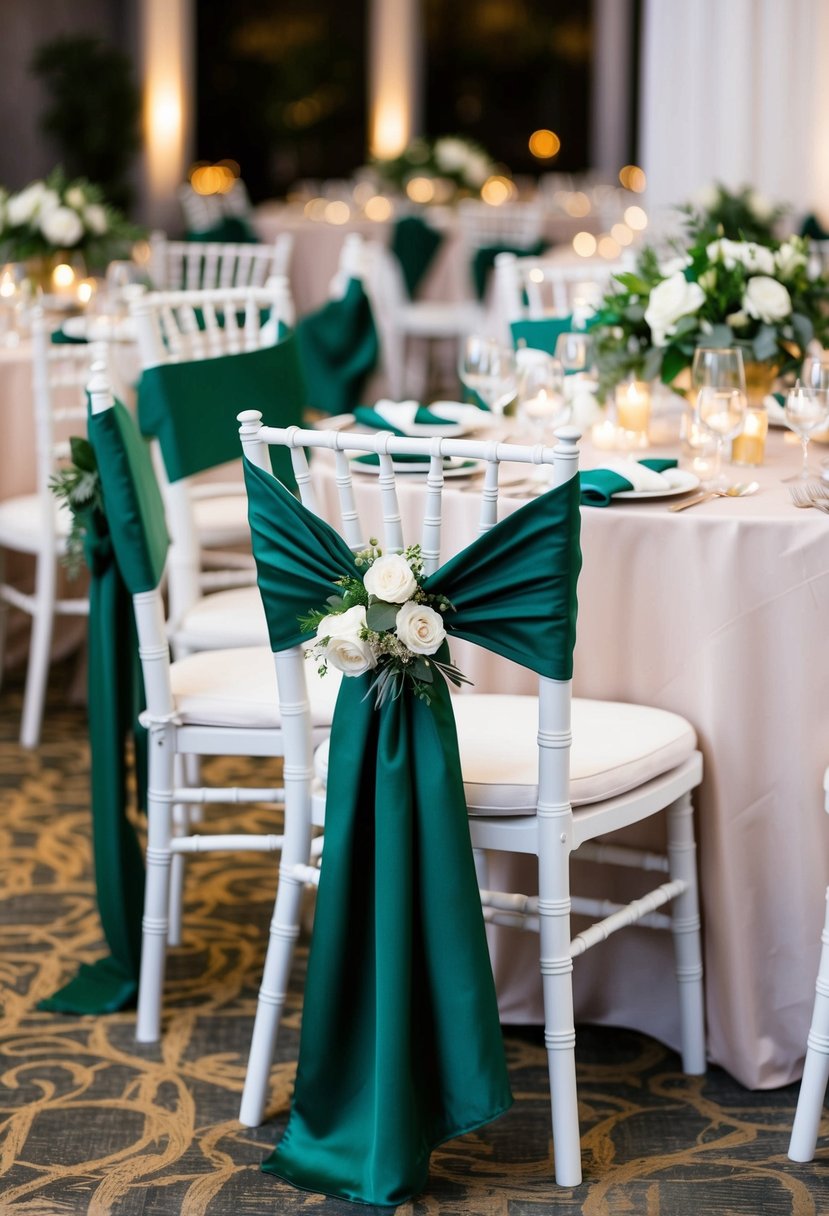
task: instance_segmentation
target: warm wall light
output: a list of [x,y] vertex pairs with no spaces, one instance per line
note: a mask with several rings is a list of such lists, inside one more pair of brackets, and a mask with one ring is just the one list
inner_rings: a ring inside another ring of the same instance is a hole
[[416,105],[419,46],[419,10],[415,0],[370,0],[369,15],[371,33],[369,142],[371,155],[384,160],[401,155],[414,135],[414,110]]
[[194,37],[194,0],[141,0],[139,7],[140,21],[141,65],[143,76],[143,124],[145,168],[142,178],[146,218],[153,224],[168,226],[178,214],[176,191],[185,178],[188,161],[187,150],[190,117],[189,104],[192,48]]
[[529,149],[532,155],[539,159],[552,159],[559,151],[562,143],[556,133],[548,129],[538,129],[529,138]]
[[409,143],[410,123],[404,99],[384,95],[377,103],[372,115],[371,150],[374,156],[381,159],[391,159],[401,154]]

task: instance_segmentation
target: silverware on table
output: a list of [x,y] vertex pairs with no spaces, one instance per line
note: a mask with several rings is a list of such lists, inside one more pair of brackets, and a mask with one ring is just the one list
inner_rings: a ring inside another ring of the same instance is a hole
[[671,505],[668,510],[675,512],[681,511],[719,497],[737,498],[752,495],[760,488],[758,482],[754,481],[747,483],[738,483],[724,489],[706,491],[693,498]]
[[817,492],[811,483],[801,485],[789,485],[789,492],[794,506],[800,508],[814,508],[823,512],[829,514],[829,497],[824,492],[822,487],[818,487]]

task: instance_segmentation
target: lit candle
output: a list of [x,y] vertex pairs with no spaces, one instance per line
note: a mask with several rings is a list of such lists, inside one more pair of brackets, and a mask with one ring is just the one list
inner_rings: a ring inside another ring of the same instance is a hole
[[731,458],[733,463],[744,465],[761,465],[764,460],[765,443],[768,426],[768,417],[765,409],[750,409],[746,411],[743,429],[733,440]]
[[616,445],[616,435],[617,429],[614,423],[609,419],[599,423],[594,424],[591,430],[591,439],[594,447],[599,450],[613,450]]
[[633,380],[617,386],[615,395],[617,422],[620,429],[647,436],[651,405],[649,385],[645,382]]

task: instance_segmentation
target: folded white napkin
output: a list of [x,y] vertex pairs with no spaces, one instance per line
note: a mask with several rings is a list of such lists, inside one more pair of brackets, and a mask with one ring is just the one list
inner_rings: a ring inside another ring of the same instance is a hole
[[596,467],[610,470],[629,481],[635,491],[663,492],[681,484],[686,480],[685,475],[677,468],[669,468],[660,474],[635,460],[610,458],[602,462],[601,466]]
[[379,399],[374,406],[374,411],[398,430],[407,431],[415,422],[416,415],[419,408],[419,402],[415,400],[408,400],[397,402],[390,399]]

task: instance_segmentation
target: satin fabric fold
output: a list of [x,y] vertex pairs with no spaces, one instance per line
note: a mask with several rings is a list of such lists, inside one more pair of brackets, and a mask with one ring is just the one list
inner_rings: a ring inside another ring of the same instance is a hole
[[[451,697],[442,679],[428,705],[414,698],[407,685],[399,698],[376,709],[368,675],[342,680],[330,740],[325,849],[306,986],[296,1090],[286,1132],[262,1168],[306,1189],[377,1205],[400,1204],[425,1186],[430,1151],[442,1141],[486,1123],[504,1111],[511,1100],[469,833]],[[565,679],[571,667],[578,568],[578,488],[576,479],[516,512],[427,580],[429,590],[447,593],[458,608],[445,619],[449,630],[505,653],[517,654],[525,643],[530,667]],[[265,472],[245,462],[254,555],[274,651],[305,640],[296,618],[325,603],[336,577],[359,573],[345,541]],[[544,613],[564,613],[560,630],[544,628]],[[501,591],[496,614],[486,607],[498,588],[499,560]],[[521,619],[502,636],[506,616],[514,610]],[[521,576],[512,578],[515,559],[521,559]],[[529,584],[529,567],[534,567],[535,600]],[[551,540],[556,532],[566,533],[566,542]]]
[[376,366],[379,353],[379,343],[369,300],[360,281],[352,278],[342,299],[329,300],[323,307],[299,320],[295,330],[307,391],[307,405],[331,415],[352,411],[359,402],[366,379]]
[[[613,469],[598,468],[581,472],[581,500],[583,505],[597,507],[605,507],[609,505],[614,495],[631,491],[634,487],[632,482]],[[664,458],[646,458],[637,462],[659,474],[677,466],[677,460]]]

